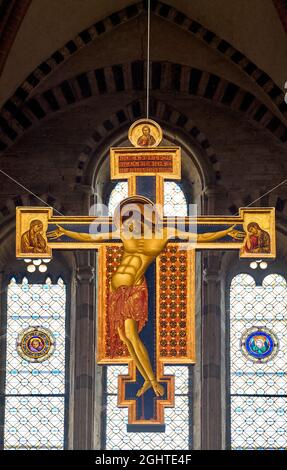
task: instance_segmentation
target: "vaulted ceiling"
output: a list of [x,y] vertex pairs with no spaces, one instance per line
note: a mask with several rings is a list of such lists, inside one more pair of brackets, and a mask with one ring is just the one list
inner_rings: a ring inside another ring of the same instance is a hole
[[[75,37],[81,31],[127,6],[138,4],[137,0],[130,1],[124,0],[32,0],[27,10],[23,12],[24,16],[9,53],[0,81],[1,99],[2,104],[37,66]],[[191,19],[197,21],[220,38],[225,40],[229,43],[268,74],[281,89],[287,78],[287,66],[286,62],[287,46],[284,29],[274,5],[271,0],[176,0],[166,0],[165,4],[174,7]],[[157,39],[156,31],[152,31],[151,44],[151,57],[156,53]],[[128,49],[130,45],[126,44],[122,46]],[[176,51],[169,50],[171,54]],[[173,44],[168,44],[171,49]],[[139,35],[138,41],[142,40]]]

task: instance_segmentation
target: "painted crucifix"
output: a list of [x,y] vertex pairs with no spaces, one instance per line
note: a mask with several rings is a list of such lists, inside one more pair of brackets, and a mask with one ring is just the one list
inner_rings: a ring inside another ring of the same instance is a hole
[[134,147],[112,148],[110,155],[111,179],[128,180],[129,195],[117,206],[113,217],[60,217],[52,215],[52,208],[17,207],[17,234],[16,257],[50,258],[53,249],[97,249],[99,254],[98,277],[98,364],[129,364],[129,374],[119,377],[118,405],[129,407],[128,431],[164,431],[164,407],[174,406],[174,376],[164,374],[164,364],[191,364],[195,362],[195,249],[238,249],[241,257],[275,257],[275,221],[273,208],[255,208],[241,209],[239,216],[215,217],[166,217],[163,213],[163,188],[165,179],[179,180],[181,176],[181,161],[180,148],[173,146],[159,146],[162,139],[162,130],[158,124],[150,120],[141,120],[134,123],[129,130],[129,138]]

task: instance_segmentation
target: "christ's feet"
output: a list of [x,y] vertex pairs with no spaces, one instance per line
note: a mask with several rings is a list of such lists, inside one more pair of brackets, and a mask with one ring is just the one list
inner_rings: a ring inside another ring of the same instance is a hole
[[152,387],[152,385],[150,381],[145,381],[143,385],[138,391],[136,395],[138,397],[142,396],[146,391]]
[[163,396],[165,392],[165,391],[164,387],[154,380],[155,381],[145,381],[143,385],[138,391],[136,395],[138,397],[142,396],[146,391],[152,387],[156,396]]
[[155,394],[157,395],[155,396],[163,396],[165,391],[164,387],[161,385],[156,381],[152,381],[151,384]]

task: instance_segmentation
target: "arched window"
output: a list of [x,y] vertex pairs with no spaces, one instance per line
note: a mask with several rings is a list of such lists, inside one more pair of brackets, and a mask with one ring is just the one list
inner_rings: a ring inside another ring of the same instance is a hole
[[165,181],[164,184],[164,215],[169,216],[176,216],[178,215],[183,216],[187,216],[188,214],[187,200],[181,187],[179,184],[173,181]]
[[[104,404],[105,414],[103,424],[103,448],[110,449],[119,449],[123,450],[142,449],[150,450],[155,449],[169,450],[176,449],[190,449],[192,436],[191,426],[192,414],[192,399],[191,368],[187,366],[182,365],[178,366],[165,366],[165,374],[171,374],[175,376],[175,407],[165,409],[165,421],[166,429],[164,433],[143,432],[139,433],[133,432],[127,432],[128,412],[127,408],[121,408],[117,407],[118,376],[124,374],[128,373],[128,366],[107,366],[106,371],[106,383],[104,395]],[[184,194],[179,184],[167,181],[164,187],[164,213],[169,216],[178,215],[184,216],[187,215],[187,202]],[[128,196],[128,189],[127,182],[121,182],[116,184],[110,195],[108,206],[110,215],[112,215],[117,204],[123,199]]]
[[[178,183],[171,181],[164,181],[164,215],[173,216],[181,215],[182,216],[186,216],[188,212],[187,201],[183,191]],[[111,192],[108,203],[108,214],[112,216],[116,207],[124,198],[128,197],[128,184],[125,180],[117,183]]]
[[114,214],[114,211],[117,206],[121,201],[127,197],[128,197],[128,183],[125,181],[119,181],[111,191],[108,203],[108,215],[111,216]]
[[4,449],[40,449],[44,450],[61,449],[65,447],[67,403],[68,398],[67,385],[67,379],[66,302],[66,286],[63,280],[59,278],[53,282],[48,276],[42,283],[30,283],[26,276],[19,282],[12,276],[7,289],[7,316],[4,351],[6,375],[2,392],[4,407]]
[[270,274],[265,276],[261,285],[256,285],[254,278],[250,275],[241,273],[235,276],[232,280],[230,290],[230,395],[231,449],[286,449],[287,443],[287,308],[287,286],[285,278],[278,274]]

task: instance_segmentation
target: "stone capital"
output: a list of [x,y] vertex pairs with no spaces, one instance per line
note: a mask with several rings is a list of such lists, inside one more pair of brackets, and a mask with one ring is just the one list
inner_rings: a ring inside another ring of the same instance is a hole
[[210,268],[205,268],[203,271],[203,280],[206,284],[211,283],[216,283],[220,281],[220,274],[219,270],[214,269]]
[[77,192],[82,192],[80,193],[86,194],[90,196],[92,196],[95,192],[95,188],[92,186],[84,184],[77,184],[76,188]]
[[95,271],[94,267],[88,265],[86,266],[81,266],[77,268],[77,280],[81,283],[91,283],[93,280],[95,275]]
[[223,197],[225,195],[226,191],[222,186],[212,185],[209,185],[205,186],[202,192],[203,194],[209,198]]

